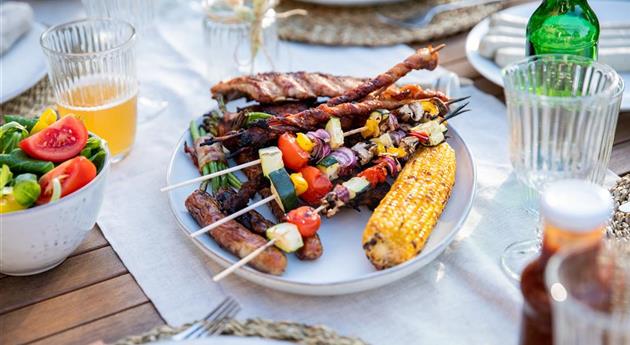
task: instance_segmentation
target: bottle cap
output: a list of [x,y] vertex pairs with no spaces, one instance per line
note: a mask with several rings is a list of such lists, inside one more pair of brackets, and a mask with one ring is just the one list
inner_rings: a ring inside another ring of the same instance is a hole
[[608,221],[613,211],[613,202],[611,194],[604,188],[590,182],[580,180],[570,179],[552,183],[544,190],[541,200],[541,215],[545,221],[556,227],[567,230],[576,231],[590,231],[602,226]]

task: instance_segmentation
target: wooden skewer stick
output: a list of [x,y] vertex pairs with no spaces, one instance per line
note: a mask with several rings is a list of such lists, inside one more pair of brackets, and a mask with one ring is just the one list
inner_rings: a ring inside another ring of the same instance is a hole
[[[205,175],[199,177],[184,181],[168,186],[161,188],[160,191],[163,192],[167,191],[191,184],[198,183],[232,172],[241,170],[245,168],[257,165],[261,163],[260,159],[255,160],[235,166],[230,168],[215,172],[211,174]],[[367,128],[364,126],[345,132],[344,133],[344,137],[350,136],[359,133]]]
[[194,238],[199,236],[214,229],[219,226],[228,222],[238,217],[239,216],[248,212],[275,199],[274,195],[270,196],[244,208],[209,225],[205,227],[190,234],[190,236]]
[[[255,258],[265,250],[275,244],[276,239],[272,239],[265,244],[241,259],[237,262],[227,268],[216,275],[212,278],[215,283],[232,273],[237,269],[245,265]],[[325,209],[324,204],[315,209],[315,212],[318,213]],[[273,197],[269,197],[268,199]]]
[[205,175],[185,181],[168,186],[161,188],[160,191],[163,192],[167,191],[184,186],[190,184],[202,182],[206,180],[214,178],[225,174],[243,169],[252,166],[260,164],[261,160],[260,159],[252,161],[234,167],[215,172],[211,174]]
[[269,241],[264,245],[258,248],[234,264],[230,266],[213,277],[212,279],[215,283],[234,272],[237,269],[248,263],[268,248],[274,245],[277,239],[274,239]]

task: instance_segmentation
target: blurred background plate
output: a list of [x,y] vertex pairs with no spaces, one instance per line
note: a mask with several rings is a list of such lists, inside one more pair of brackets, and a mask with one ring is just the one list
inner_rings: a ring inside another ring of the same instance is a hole
[[40,46],[39,39],[42,33],[46,30],[45,26],[39,23],[35,22],[31,30],[18,40],[10,50],[0,57],[0,70],[2,74],[0,92],[0,103],[3,103],[17,96],[23,92],[29,89],[45,76],[47,72],[47,67],[43,52]]
[[[478,51],[479,45],[482,39],[489,29],[490,20],[487,18],[474,27],[470,32],[467,38],[466,45],[466,54],[469,61],[474,68],[483,76],[498,85],[502,87],[501,68],[492,60],[481,56]],[[630,1],[591,1],[589,3],[598,16],[600,23],[624,23],[628,21],[627,16],[630,11]],[[508,8],[501,12],[519,16],[529,18],[534,11],[538,6],[540,2],[534,2]],[[625,88],[621,108],[622,112],[630,110],[630,72],[624,72],[619,74],[624,80]]]

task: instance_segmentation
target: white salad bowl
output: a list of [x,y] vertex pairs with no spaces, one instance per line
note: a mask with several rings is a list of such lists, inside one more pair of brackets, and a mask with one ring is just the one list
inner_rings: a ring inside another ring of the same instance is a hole
[[0,273],[19,276],[36,274],[52,269],[64,261],[81,243],[89,232],[94,226],[103,201],[107,176],[110,168],[110,153],[106,143],[102,140],[106,155],[104,166],[97,176],[84,187],[52,203],[10,213],[0,215]]

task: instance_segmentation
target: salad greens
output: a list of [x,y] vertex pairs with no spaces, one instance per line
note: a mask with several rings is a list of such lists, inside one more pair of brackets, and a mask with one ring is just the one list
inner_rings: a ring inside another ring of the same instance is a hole
[[7,165],[3,165],[0,169],[0,213],[3,213],[15,211],[27,208],[34,204],[41,192],[41,188],[38,182],[36,175],[28,173],[22,174],[19,175],[12,180],[13,175],[10,169]]
[[17,115],[4,115],[3,117],[5,123],[16,122],[23,126],[30,132],[31,130],[35,125],[38,121],[39,117],[33,118],[27,118],[23,116]]
[[27,137],[29,133],[26,127],[17,122],[10,122],[0,126],[0,153],[4,154],[13,151],[18,145],[21,140]]
[[97,173],[99,173],[103,167],[105,162],[106,154],[101,139],[94,137],[90,137],[87,141],[86,145],[80,153],[80,155],[85,157],[89,159],[95,165],[97,169]]
[[6,164],[14,173],[32,173],[40,176],[53,169],[55,165],[51,162],[43,161],[30,158],[21,149],[17,148],[9,153],[4,153],[0,154],[0,164]]
[[41,188],[38,182],[36,174],[25,173],[17,176],[14,181],[13,188],[13,194],[16,201],[23,206],[28,207],[34,203],[39,196],[41,192]]

